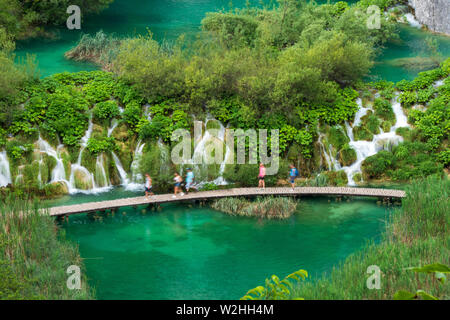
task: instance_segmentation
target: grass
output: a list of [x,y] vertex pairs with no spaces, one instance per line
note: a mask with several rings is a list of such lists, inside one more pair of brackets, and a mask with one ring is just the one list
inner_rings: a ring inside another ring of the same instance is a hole
[[101,30],[94,35],[84,34],[77,45],[65,53],[65,58],[77,61],[87,61],[96,63],[103,66],[104,69],[109,70],[111,66],[112,60],[115,56],[120,45],[120,39],[107,35]]
[[[38,202],[24,201],[10,196],[0,204],[0,299],[26,299],[92,299],[94,294],[92,290],[87,284],[82,261],[76,246],[66,240],[64,232],[58,228],[53,219],[40,209]],[[66,285],[69,275],[65,272],[70,265],[76,265],[81,268],[82,282],[80,290],[69,290]]]
[[258,197],[253,201],[243,198],[229,198],[222,198],[211,203],[211,207],[216,210],[232,215],[267,218],[268,219],[287,219],[297,210],[297,201],[286,197]]
[[[380,244],[370,243],[362,250],[350,256],[341,264],[332,270],[331,275],[325,275],[316,281],[302,283],[293,290],[290,298],[301,297],[308,299],[391,299],[398,290],[414,291],[421,289],[432,294],[441,299],[450,299],[450,283],[441,284],[432,276],[425,274],[419,274],[403,269],[409,267],[416,267],[434,263],[449,264],[450,251],[448,247],[449,233],[450,201],[449,193],[450,189],[450,180],[446,177],[431,176],[422,180],[413,182],[407,189],[407,196],[403,201],[402,208],[396,211],[389,222]],[[365,284],[369,276],[366,269],[372,265],[378,265],[381,270],[381,290],[369,290]]]

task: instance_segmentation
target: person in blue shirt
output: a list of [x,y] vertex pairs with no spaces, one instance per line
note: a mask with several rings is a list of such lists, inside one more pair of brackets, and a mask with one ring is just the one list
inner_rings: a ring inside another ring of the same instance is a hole
[[294,190],[295,186],[295,180],[298,176],[299,174],[297,168],[292,164],[290,165],[289,176],[289,181],[293,190]]
[[191,187],[192,188],[193,188],[194,176],[194,174],[191,168],[187,168],[186,181],[186,193],[188,193]]

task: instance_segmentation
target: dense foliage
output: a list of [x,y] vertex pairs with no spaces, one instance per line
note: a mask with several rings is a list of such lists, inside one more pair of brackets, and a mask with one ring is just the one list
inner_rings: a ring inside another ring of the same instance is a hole
[[70,5],[77,5],[83,10],[83,14],[97,13],[108,6],[114,0],[63,0],[41,1],[13,0],[0,0],[0,26],[4,27],[8,33],[17,39],[21,39],[31,37],[47,34],[45,27],[65,24],[66,20],[70,15],[65,12]]
[[[402,90],[400,100],[409,113],[408,120],[413,125],[413,129],[403,128],[398,129],[397,133],[404,137],[405,142],[388,150],[380,152],[364,161],[363,166],[364,179],[376,179],[387,178],[399,181],[404,181],[414,178],[441,172],[444,167],[449,167],[450,163],[449,141],[450,127],[450,77],[450,59],[447,59],[440,68],[420,73],[418,77],[411,81],[402,81],[397,83],[397,87]],[[380,98],[375,101],[376,112],[386,105]],[[442,85],[436,88],[435,82],[443,77],[447,77],[442,80]],[[412,95],[416,98],[410,100],[404,97]],[[426,97],[421,100],[416,97]],[[387,114],[383,111],[382,115]]]
[[54,219],[42,212],[38,204],[10,196],[0,202],[0,227],[2,231],[0,235],[0,300],[41,299],[93,299],[93,292],[87,284],[87,280],[82,270],[82,285],[80,290],[69,290],[66,285],[68,277],[66,271],[69,266],[76,265],[83,269],[83,264],[76,246],[66,240],[63,232],[54,224]]
[[[414,182],[407,190],[407,196],[402,202],[402,208],[396,210],[388,224],[380,244],[371,244],[347,258],[345,262],[333,270],[331,274],[314,282],[299,284],[290,297],[291,299],[298,296],[307,299],[392,299],[398,290],[405,290],[413,292],[420,289],[440,299],[448,299],[450,295],[448,283],[443,285],[426,274],[413,274],[408,269],[412,266],[421,266],[438,263],[448,264],[448,250],[450,198],[448,193],[450,189],[450,180],[446,177],[433,176]],[[371,290],[367,288],[366,281],[368,277],[367,268],[372,265],[377,265],[381,270],[381,290]]]

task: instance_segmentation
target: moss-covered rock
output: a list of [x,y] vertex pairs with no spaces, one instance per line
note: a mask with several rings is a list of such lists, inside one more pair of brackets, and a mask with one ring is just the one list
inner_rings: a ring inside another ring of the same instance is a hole
[[362,125],[353,128],[354,139],[357,141],[360,140],[372,141],[373,139],[373,133],[368,130],[367,128]]
[[373,114],[372,114],[368,116],[367,117],[364,121],[363,127],[364,126],[374,135],[379,134],[380,132],[380,120]]
[[353,177],[353,181],[358,184],[359,182],[360,184],[363,180],[362,179],[362,174],[360,173],[356,173]]
[[392,122],[395,121],[395,115],[392,108],[390,101],[384,98],[376,98],[374,102],[374,106],[375,114],[377,117],[382,119],[388,121]]
[[92,132],[91,137],[94,138],[99,139],[107,135],[107,131],[102,125],[93,123]]
[[94,178],[97,186],[102,187],[104,187],[108,185],[109,179],[109,172],[107,169],[107,162],[106,157],[103,153],[97,157],[96,163],[96,167],[94,175]]
[[91,176],[86,173],[85,171],[77,169],[75,169],[74,176],[75,186],[77,189],[86,190],[92,189],[93,187]]
[[83,150],[82,155],[81,165],[84,167],[90,171],[88,172],[93,172],[95,171],[96,161],[96,157],[90,152],[86,149]]
[[399,135],[403,137],[405,141],[411,141],[412,139],[412,133],[413,133],[411,129],[407,127],[400,127],[402,128],[397,128],[396,133],[398,135]]
[[356,151],[353,149],[347,144],[339,151],[339,161],[342,167],[343,166],[349,166],[357,160],[357,158]]
[[328,182],[328,185],[333,186],[346,186],[348,183],[348,179],[346,174],[344,170],[339,170],[341,171],[327,171],[322,173],[325,175]]
[[206,130],[215,129],[215,130],[219,130],[221,126],[219,121],[215,120],[211,120],[207,122],[206,126]]
[[130,133],[127,125],[123,122],[116,127],[112,134],[112,138],[113,137],[118,141],[126,142],[127,141],[132,140],[136,137],[134,135],[130,135]]
[[392,129],[391,128],[393,125],[391,121],[385,121],[387,120],[383,121],[382,120],[381,127],[384,132],[388,132]]
[[67,194],[69,193],[69,189],[66,183],[64,182],[54,182],[50,184],[53,197],[54,196],[55,196]]
[[345,133],[342,127],[340,126],[332,126],[327,134],[327,138],[328,142],[332,145],[336,152],[341,149],[344,145],[348,143],[350,140]]

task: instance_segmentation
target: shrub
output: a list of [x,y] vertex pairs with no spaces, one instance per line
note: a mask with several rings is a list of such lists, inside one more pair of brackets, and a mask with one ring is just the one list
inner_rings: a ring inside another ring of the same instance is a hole
[[120,115],[119,106],[118,108],[117,102],[109,100],[110,101],[106,101],[97,103],[93,109],[93,114],[94,118],[100,121],[101,123],[101,121],[114,118]]
[[90,138],[88,141],[87,146],[87,150],[94,155],[96,155],[103,152],[110,151],[114,151],[118,150],[118,149],[115,142],[115,138],[113,137],[105,137],[98,139],[94,138]]
[[348,166],[355,162],[357,159],[357,155],[355,150],[353,149],[347,144],[339,151],[339,160],[342,166]]
[[376,116],[387,121],[394,121],[395,119],[395,115],[393,111],[391,103],[388,100],[380,98],[376,98],[374,102],[374,106],[375,114]]
[[342,148],[350,141],[349,139],[344,132],[341,127],[333,126],[335,127],[331,127],[328,136],[328,140],[336,150],[340,150]]
[[362,169],[363,175],[365,180],[372,179],[378,179],[382,177],[385,173],[390,168],[393,161],[393,156],[391,152],[385,151],[381,151],[373,156],[366,158],[362,164]]
[[353,128],[354,139],[357,141],[360,140],[372,141],[373,139],[373,135],[365,126],[361,125]]

